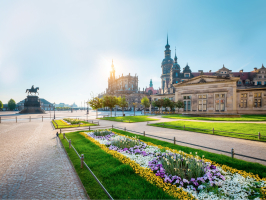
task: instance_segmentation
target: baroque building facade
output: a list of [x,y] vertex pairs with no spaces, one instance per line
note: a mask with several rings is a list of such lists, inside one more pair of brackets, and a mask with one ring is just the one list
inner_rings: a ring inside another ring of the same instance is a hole
[[179,100],[184,102],[185,107],[181,110],[185,113],[218,113],[241,114],[266,114],[266,69],[262,63],[261,68],[254,68],[254,70],[250,72],[245,72],[241,70],[238,72],[234,72],[224,66],[216,71],[203,72],[203,70],[198,70],[198,72],[192,72],[188,64],[183,69],[183,71],[180,70],[180,66],[177,61],[176,52],[175,54],[174,61],[171,57],[171,52],[167,36],[167,42],[164,53],[164,58],[161,64],[162,71],[161,80],[161,89],[159,94],[151,95],[153,101],[154,100],[168,98],[175,101]]

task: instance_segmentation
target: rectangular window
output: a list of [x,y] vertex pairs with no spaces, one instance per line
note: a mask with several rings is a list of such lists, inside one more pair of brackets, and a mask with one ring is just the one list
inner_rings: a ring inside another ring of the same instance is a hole
[[198,111],[206,111],[207,109],[207,99],[206,101],[207,95],[198,95]]
[[240,103],[240,107],[243,108],[247,108],[247,93],[242,93],[241,96]]
[[191,109],[191,99],[190,101],[191,97],[192,96],[183,96],[184,102],[184,111],[190,111]]
[[254,107],[259,108],[262,106],[261,103],[262,99],[260,98],[262,97],[261,94],[262,93],[254,93]]
[[257,85],[261,85],[261,81],[257,81]]
[[185,74],[185,77],[190,77],[189,74]]
[[215,111],[225,111],[225,94],[215,94]]

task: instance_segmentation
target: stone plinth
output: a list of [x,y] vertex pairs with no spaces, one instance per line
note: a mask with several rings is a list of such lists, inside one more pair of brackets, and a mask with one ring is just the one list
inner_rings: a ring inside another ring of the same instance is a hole
[[27,96],[26,100],[25,98],[24,108],[21,112],[20,110],[20,114],[32,114],[37,113],[35,114],[41,113],[45,113],[45,111],[41,108],[41,104],[38,96]]

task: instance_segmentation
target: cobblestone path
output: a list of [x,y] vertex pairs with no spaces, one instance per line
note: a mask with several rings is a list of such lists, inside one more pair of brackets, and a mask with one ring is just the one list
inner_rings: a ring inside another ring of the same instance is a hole
[[11,123],[0,124],[0,199],[6,199],[10,198],[15,199],[58,199],[62,198],[71,199],[85,199],[87,198],[81,185],[64,151],[55,135],[55,132],[49,122]]

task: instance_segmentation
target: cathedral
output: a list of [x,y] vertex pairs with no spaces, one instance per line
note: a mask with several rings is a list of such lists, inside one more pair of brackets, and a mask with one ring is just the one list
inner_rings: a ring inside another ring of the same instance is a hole
[[182,73],[180,67],[180,66],[177,61],[176,50],[175,53],[174,61],[171,57],[171,53],[170,46],[168,42],[168,35],[167,37],[167,45],[166,43],[164,54],[165,58],[163,60],[161,64],[162,71],[161,80],[161,94],[170,94],[175,92],[174,90],[173,84],[179,83],[180,82],[194,77],[188,64],[184,67]]

